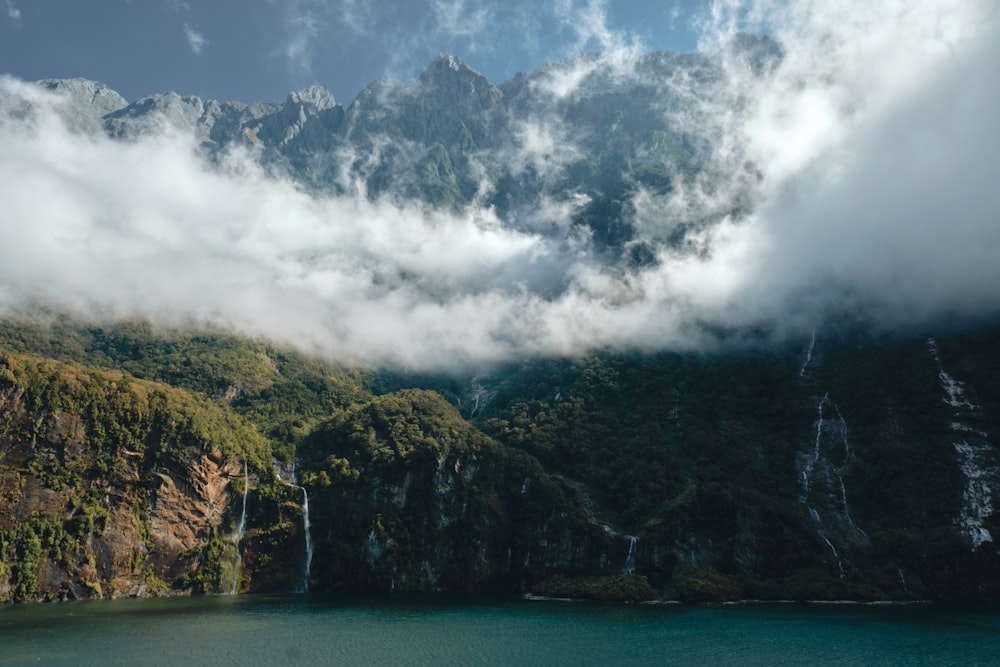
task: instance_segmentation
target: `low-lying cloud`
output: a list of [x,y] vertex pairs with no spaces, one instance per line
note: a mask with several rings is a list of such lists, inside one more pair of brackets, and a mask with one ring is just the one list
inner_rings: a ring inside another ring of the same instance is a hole
[[[717,86],[711,95],[697,94],[698,105],[662,112],[673,129],[704,140],[712,182],[689,181],[666,195],[637,190],[630,201],[638,239],[653,249],[657,261],[629,269],[598,260],[586,240],[545,235],[546,224],[563,231],[582,194],[543,200],[529,226],[507,227],[492,209],[473,204],[458,212],[365,196],[363,184],[352,195],[315,195],[259,166],[252,151],[230,151],[215,165],[203,159],[191,133],[168,125],[128,143],[69,131],[57,112],[60,100],[16,79],[0,79],[0,98],[30,101],[33,111],[25,118],[8,103],[0,123],[0,308],[12,309],[34,300],[101,316],[143,315],[159,322],[212,321],[292,343],[350,362],[442,369],[487,363],[525,355],[574,354],[604,346],[650,349],[688,349],[712,343],[717,331],[763,330],[798,336],[832,313],[851,313],[891,326],[927,323],[940,316],[995,314],[1000,306],[1000,191],[994,183],[1000,136],[993,127],[1000,102],[1000,33],[996,8],[989,2],[851,4],[835,16],[819,2],[717,2],[705,49],[723,45],[737,27],[766,28],[783,48],[783,58],[770,74],[752,73],[752,63],[732,59],[722,76],[706,82],[656,82],[681,95],[685,86]],[[543,174],[562,130],[525,122],[510,154]],[[666,242],[679,220],[713,219],[678,246]],[[617,49],[606,66],[624,72],[638,57]]]
[[[739,155],[760,166],[763,180],[756,191],[756,206],[742,229],[762,246],[755,254],[755,267],[733,297],[761,319],[785,318],[792,305],[817,317],[832,307],[866,310],[865,315],[889,324],[927,321],[940,315],[996,313],[1000,297],[993,287],[1000,276],[1000,234],[996,214],[1000,198],[987,182],[993,172],[1000,140],[990,127],[1000,100],[1000,85],[992,72],[1000,58],[997,6],[982,2],[882,3],[784,3],[762,0],[751,4],[748,15],[760,28],[769,27],[786,52],[774,76],[745,84],[747,104],[727,129]],[[724,4],[728,13],[736,3]]]

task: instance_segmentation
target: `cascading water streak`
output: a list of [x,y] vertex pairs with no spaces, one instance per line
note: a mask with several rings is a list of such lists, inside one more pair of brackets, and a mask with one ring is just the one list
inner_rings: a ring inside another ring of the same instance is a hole
[[806,371],[811,362],[812,362],[816,339],[816,334],[814,330],[811,335],[810,343],[806,355],[805,359],[800,369],[799,377],[804,377]]
[[627,553],[625,565],[622,571],[623,574],[635,574],[635,557],[636,545],[639,537],[631,535],[627,535],[624,537],[628,540],[629,546],[628,553]]
[[311,564],[313,557],[314,548],[311,533],[311,527],[309,513],[309,503],[308,494],[304,486],[298,486],[303,495],[302,513],[303,525],[303,529],[305,537],[306,553],[302,578],[297,592],[308,592],[311,573]]
[[242,497],[242,502],[240,518],[234,536],[234,540],[237,544],[242,541],[246,530],[246,517],[247,503],[249,484],[248,465],[244,462],[244,483]]
[[834,557],[837,562],[840,580],[845,578],[845,572],[842,560],[838,551],[828,537],[820,532],[820,536],[829,548]]
[[979,549],[984,542],[993,542],[993,537],[983,523],[994,512],[992,490],[1000,480],[1000,472],[994,462],[994,451],[986,432],[975,425],[980,416],[981,408],[966,396],[964,383],[954,378],[944,370],[936,341],[933,337],[927,339],[928,351],[937,368],[940,385],[946,396],[943,400],[952,410],[950,427],[957,437],[952,443],[961,472],[966,480],[963,496],[963,504],[960,514],[954,521],[969,539],[973,550]]
[[235,530],[231,537],[232,542],[236,545],[236,559],[233,567],[232,578],[227,587],[227,594],[233,595],[237,594],[242,564],[242,554],[240,545],[245,535],[246,527],[247,502],[249,483],[249,477],[248,464],[244,461],[244,480],[241,509],[240,517]]
[[[827,392],[820,396],[812,396],[816,413],[811,440],[805,441],[798,455],[797,467],[799,475],[799,502],[807,513],[816,532],[836,562],[838,575],[842,579],[846,577],[845,562],[850,566],[851,546],[867,543],[868,535],[855,522],[851,512],[844,477],[852,461],[847,422],[836,403]],[[803,362],[799,370],[799,377],[804,377],[816,359],[816,334],[814,330],[810,338]],[[847,548],[843,555],[840,550]]]
[[311,534],[310,511],[308,493],[304,486],[297,484],[297,478],[294,460],[291,465],[286,467],[279,466],[275,461],[275,470],[278,480],[283,484],[301,491],[303,499],[301,509],[306,552],[300,577],[293,592],[302,593],[308,592],[311,575],[311,566],[314,550],[314,546]]

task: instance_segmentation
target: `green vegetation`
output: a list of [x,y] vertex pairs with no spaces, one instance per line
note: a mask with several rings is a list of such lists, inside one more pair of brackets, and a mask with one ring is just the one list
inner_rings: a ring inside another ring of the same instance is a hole
[[[18,601],[38,598],[100,595],[114,579],[128,578],[154,591],[164,589],[157,558],[146,560],[155,543],[150,522],[150,497],[159,476],[206,456],[244,461],[257,470],[270,470],[271,444],[250,424],[230,409],[184,390],[133,377],[119,371],[46,359],[29,354],[0,352],[0,461],[0,495],[9,505],[0,507],[0,590],[9,590],[0,597]],[[179,584],[200,591],[217,590],[218,534],[204,547],[199,570]],[[65,574],[53,579],[46,565],[45,581],[39,581],[40,566],[48,562]],[[26,520],[18,518],[23,508],[39,509]]]
[[177,588],[184,589],[189,589],[196,593],[208,593],[222,590],[224,583],[223,575],[228,573],[224,563],[232,557],[232,551],[231,546],[226,544],[218,531],[213,531],[212,537],[207,547],[189,550],[184,556],[191,558],[197,558],[198,562],[195,569],[184,574],[177,583]]
[[671,584],[678,600],[694,602],[716,602],[740,599],[743,595],[736,577],[709,570],[682,565],[676,569]]
[[[597,562],[610,540],[586,509],[574,506],[570,485],[547,473],[536,459],[520,450],[501,445],[470,425],[438,394],[424,390],[405,390],[372,398],[322,425],[304,445],[303,478],[314,500],[317,549],[325,556],[314,565],[317,577],[330,589],[367,590],[516,590],[522,582],[533,582],[557,573],[576,575]],[[576,551],[581,559],[566,556]]]
[[97,324],[82,323],[63,315],[43,312],[24,319],[0,319],[0,351],[27,352],[58,360],[117,370],[136,378],[157,381],[228,406],[251,421],[270,442],[272,453],[284,460],[290,460],[298,443],[320,421],[367,395],[364,387],[370,382],[364,375],[285,348],[243,338],[219,329],[188,331],[154,327],[145,320],[127,320]]
[[[502,368],[471,386],[461,378],[360,372],[219,330],[195,332],[159,329],[141,321],[96,324],[51,315],[0,322],[0,601],[125,594],[140,584],[148,592],[242,590],[290,590],[300,585],[305,546],[301,490],[277,479],[273,461],[292,467],[309,494],[315,546],[311,590],[466,590],[623,600],[665,597],[694,601],[833,597],[983,599],[1000,597],[1000,558],[992,542],[973,553],[957,526],[965,481],[956,463],[949,412],[923,336],[896,340],[831,332],[803,374],[801,348],[751,348],[711,355],[605,353],[575,360],[540,360]],[[938,337],[942,361],[983,407],[975,426],[988,433],[1000,432],[1000,367],[995,330]],[[168,488],[191,489],[187,475],[209,458],[223,488],[220,512],[179,548],[166,546],[153,503]],[[810,503],[823,503],[819,525],[802,495],[801,467],[816,448],[818,402],[826,397],[825,420],[842,419],[844,439],[821,429],[829,479],[816,479]],[[231,540],[244,487],[243,461],[250,467],[247,532],[239,546]],[[638,576],[620,575],[630,545],[621,534],[638,535],[634,557]],[[1000,518],[990,516],[984,527],[1000,535]]]
[[6,433],[23,438],[40,438],[55,444],[54,450],[36,449],[28,466],[56,490],[79,482],[83,473],[93,464],[98,473],[121,472],[128,457],[143,457],[149,466],[166,454],[180,452],[191,446],[202,448],[207,444],[263,468],[270,457],[268,443],[235,414],[183,390],[156,383],[137,380],[122,373],[52,361],[29,355],[0,354],[0,389],[18,396],[17,403],[4,412],[0,425]]
[[575,579],[558,577],[543,582],[534,587],[533,594],[547,597],[595,600],[605,602],[640,602],[656,599],[657,595],[644,576],[633,574],[602,577],[576,578]]

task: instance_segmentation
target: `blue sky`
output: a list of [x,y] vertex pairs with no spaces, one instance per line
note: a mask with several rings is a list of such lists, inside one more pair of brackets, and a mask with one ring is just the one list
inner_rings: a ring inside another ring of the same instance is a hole
[[96,0],[0,0],[0,72],[26,79],[84,77],[106,83],[130,100],[168,90],[222,100],[282,100],[288,92],[312,84],[325,85],[345,106],[370,82],[381,76],[403,82],[413,80],[439,52],[453,53],[497,83],[550,60],[580,52],[619,49],[694,51],[697,47],[696,25],[707,13],[710,0],[559,0],[547,3],[522,0],[501,3],[481,0]]

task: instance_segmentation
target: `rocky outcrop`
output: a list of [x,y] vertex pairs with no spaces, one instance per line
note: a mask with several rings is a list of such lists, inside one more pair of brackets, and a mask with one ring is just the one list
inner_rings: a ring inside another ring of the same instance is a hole
[[222,524],[225,517],[234,513],[233,501],[234,497],[230,490],[230,480],[242,475],[242,463],[234,459],[225,459],[217,452],[186,457],[173,456],[153,473],[149,515],[149,525],[154,565],[159,571],[158,575],[166,581],[173,581],[184,572],[182,553],[206,546]]
[[245,438],[249,445],[260,438],[250,431],[231,433],[215,431],[219,409],[203,400],[199,405],[186,395],[172,396],[173,389],[112,374],[23,357],[0,356],[0,519],[0,601],[135,596],[221,589],[222,561],[233,560],[237,552],[218,547],[235,514],[233,478],[244,481],[244,457],[222,449],[230,443],[212,440],[228,435]]
[[64,97],[65,102],[56,108],[69,127],[79,132],[99,132],[102,126],[103,118],[126,107],[129,103],[122,96],[105,84],[80,78],[71,79],[46,79],[38,82],[41,87]]

